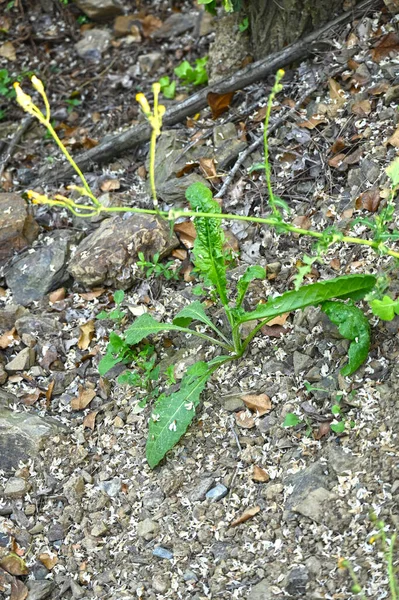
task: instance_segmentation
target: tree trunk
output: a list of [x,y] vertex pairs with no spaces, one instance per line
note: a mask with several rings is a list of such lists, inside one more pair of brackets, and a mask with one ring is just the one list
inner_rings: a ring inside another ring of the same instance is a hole
[[343,11],[343,6],[348,7],[348,0],[246,0],[245,10],[249,18],[252,51],[255,59],[260,59],[273,52],[277,51],[298,40],[305,34],[331,20]]

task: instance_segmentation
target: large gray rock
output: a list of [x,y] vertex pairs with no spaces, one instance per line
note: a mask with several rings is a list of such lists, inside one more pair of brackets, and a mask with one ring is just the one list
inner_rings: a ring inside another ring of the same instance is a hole
[[75,4],[91,19],[98,21],[107,21],[123,13],[123,9],[119,3],[113,0],[75,0]]
[[69,276],[66,270],[66,264],[69,254],[72,241],[75,237],[74,233],[66,231],[56,231],[45,238],[42,244],[24,253],[10,265],[5,274],[7,284],[11,290],[15,301],[25,306],[41,298],[49,292],[59,287],[67,281]]
[[57,420],[47,417],[39,417],[38,415],[23,412],[19,413],[11,410],[0,405],[0,469],[9,472],[17,469],[20,461],[24,462],[31,458],[35,457],[44,445],[47,439],[58,432],[63,427]]
[[18,194],[8,193],[0,193],[0,267],[4,265],[9,258],[17,251],[21,250],[31,243],[38,235],[39,228],[32,216],[28,212],[26,203]]
[[127,289],[131,287],[136,278],[136,272],[135,263],[139,252],[143,252],[147,259],[151,259],[155,253],[159,253],[161,258],[169,254],[178,244],[177,236],[170,232],[168,221],[147,215],[127,213],[108,219],[103,222],[99,228],[80,243],[74,256],[69,265],[68,269],[75,280],[86,286],[108,285],[120,289]]

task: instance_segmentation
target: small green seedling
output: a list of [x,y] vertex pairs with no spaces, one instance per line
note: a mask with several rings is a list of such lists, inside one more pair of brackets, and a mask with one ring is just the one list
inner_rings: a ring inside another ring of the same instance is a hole
[[165,76],[161,78],[160,77],[159,81],[161,92],[165,97],[169,99],[173,99],[175,97],[176,87],[176,82],[171,80],[168,76]]
[[111,311],[102,311],[98,314],[96,318],[100,320],[109,319],[113,320],[120,323],[126,315],[126,312],[120,309],[120,305],[121,305],[124,299],[125,294],[123,290],[119,290],[114,293],[114,301],[117,307]]
[[131,361],[130,369],[119,375],[117,382],[121,385],[127,385],[135,387],[137,389],[141,390],[146,393],[138,404],[141,409],[146,405],[148,401],[159,396],[159,387],[154,386],[154,382],[159,381],[160,375],[160,367],[155,365],[157,358],[154,347],[147,343],[134,357]]
[[249,25],[249,21],[248,17],[244,17],[240,24],[239,25],[239,31],[242,33],[246,31],[248,29]]
[[138,255],[139,260],[136,263],[139,268],[144,272],[146,278],[150,278],[152,276],[165,278],[166,280],[170,280],[174,279],[176,280],[180,277],[177,272],[174,268],[174,261],[169,261],[165,264],[160,262],[160,253],[155,253],[151,261],[147,260],[142,252],[139,252]]
[[68,98],[70,99],[66,99],[65,102],[67,105],[67,109],[68,113],[70,113],[74,110],[73,109],[82,104],[82,101],[76,98]]
[[199,85],[206,84],[208,80],[208,77],[206,69],[206,65],[208,61],[208,57],[206,55],[204,58],[196,59],[194,67],[186,60],[184,61],[177,67],[174,70],[175,75],[181,79],[183,84],[187,85],[190,84],[195,85]]

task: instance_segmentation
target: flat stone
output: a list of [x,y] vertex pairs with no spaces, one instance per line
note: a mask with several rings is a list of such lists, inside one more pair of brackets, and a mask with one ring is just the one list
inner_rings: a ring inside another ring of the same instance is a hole
[[47,539],[51,542],[60,541],[58,540],[63,540],[65,536],[65,532],[63,526],[59,523],[54,523],[49,529],[47,533]]
[[227,494],[228,492],[228,488],[219,482],[215,487],[209,490],[206,494],[206,499],[210,500],[213,502],[217,502],[224,498]]
[[225,398],[221,401],[222,406],[225,411],[230,412],[235,412],[239,410],[245,409],[245,405],[243,401],[241,396],[237,395],[233,395],[233,396]]
[[173,552],[165,548],[161,547],[157,547],[153,549],[152,555],[162,559],[172,560],[173,558]]
[[10,373],[15,373],[21,371],[29,370],[33,365],[35,361],[35,352],[33,348],[24,348],[5,366],[6,371]]
[[28,206],[20,195],[12,193],[0,193],[0,267],[4,265],[9,258],[17,251],[21,250],[32,243],[39,233],[39,227],[33,217],[28,212]]
[[158,252],[161,258],[168,255],[179,243],[175,234],[170,232],[168,221],[151,216],[130,213],[126,214],[106,219],[95,232],[85,238],[79,245],[74,256],[69,265],[68,269],[75,280],[86,286],[108,285],[118,289],[127,289],[132,286],[137,277],[135,263],[139,252],[143,252],[149,261]]
[[25,462],[29,459],[35,458],[40,450],[49,438],[64,429],[63,425],[54,419],[49,417],[41,417],[35,414],[22,412],[23,413],[14,412],[5,407],[0,409],[0,469],[8,472],[17,469],[20,461]]
[[159,531],[159,524],[151,519],[147,518],[137,524],[137,535],[143,538],[147,541],[149,541],[156,537]]
[[103,536],[107,533],[108,529],[107,525],[102,521],[97,522],[99,523],[94,524],[91,531],[91,535],[95,537],[99,537]]
[[22,498],[27,492],[29,488],[27,481],[23,478],[19,477],[11,477],[7,482],[4,489],[4,496],[7,498]]
[[67,499],[70,504],[79,504],[85,492],[85,483],[84,478],[80,475],[73,475],[67,482],[64,486],[63,492]]
[[327,477],[325,473],[326,467],[321,461],[317,461],[306,468],[288,477],[284,482],[286,484],[292,485],[293,489],[291,495],[287,498],[286,505],[286,509],[290,510],[292,507],[297,505],[308,497],[309,493],[317,489],[326,487],[327,483]]
[[114,21],[114,33],[115,37],[123,37],[129,35],[138,36],[137,42],[141,40],[141,35],[140,37],[139,31],[137,15],[131,14],[125,15],[117,16]]
[[305,354],[303,354],[297,351],[294,351],[293,357],[294,371],[295,375],[297,375],[297,376],[310,367],[313,362],[314,362],[312,358],[309,356]]
[[40,581],[33,581],[27,580],[26,584],[29,590],[27,600],[44,600],[51,597],[55,584],[53,581],[46,580]]
[[98,487],[103,491],[110,497],[116,497],[120,491],[122,483],[121,484],[121,479],[117,477],[116,477],[112,479],[112,480],[100,482]]
[[75,4],[91,19],[99,22],[107,21],[123,13],[123,7],[119,3],[114,0],[75,0]]
[[262,579],[259,583],[252,587],[246,600],[273,600],[275,597],[270,588],[270,583],[266,579]]
[[15,325],[17,320],[28,313],[28,309],[20,305],[16,304],[12,304],[0,309],[0,332],[1,334],[12,329]]
[[144,509],[151,510],[158,508],[161,505],[165,498],[164,492],[159,488],[155,488],[144,495],[142,500]]
[[50,233],[44,240],[42,244],[33,249],[24,252],[10,265],[5,274],[7,285],[11,290],[14,298],[25,307],[34,301],[41,299],[49,292],[62,286],[68,280],[69,276],[66,270],[66,265],[69,255],[71,243],[75,238],[75,233],[63,230]]
[[109,47],[112,37],[110,32],[102,29],[90,29],[83,32],[82,37],[74,46],[77,53],[83,59],[97,63],[101,61],[102,55]]
[[287,574],[285,589],[290,595],[295,597],[304,595],[306,592],[306,588],[309,578],[307,569],[303,566],[299,566],[294,568]]
[[40,315],[33,315],[29,314],[16,319],[15,325],[18,335],[29,334],[35,337],[42,337],[49,334],[56,334],[63,329],[60,322],[53,318]]
[[334,444],[328,446],[327,452],[328,464],[329,468],[335,472],[337,476],[341,476],[355,471],[360,468],[359,457],[354,456],[352,452]]
[[138,62],[140,69],[143,74],[151,74],[155,72],[161,65],[163,61],[164,57],[160,52],[153,52],[148,54],[142,55],[138,57]]
[[188,497],[191,502],[200,501],[204,500],[207,492],[214,484],[215,480],[213,476],[209,476],[202,479],[194,486],[188,494]]
[[168,17],[160,28],[156,30],[152,37],[159,39],[163,39],[174,38],[189,30],[194,28],[199,13],[194,13],[175,13]]
[[310,494],[296,505],[291,507],[293,511],[311,519],[316,522],[322,523],[326,515],[326,508],[325,504],[335,498],[334,494],[323,488],[318,488],[308,493]]

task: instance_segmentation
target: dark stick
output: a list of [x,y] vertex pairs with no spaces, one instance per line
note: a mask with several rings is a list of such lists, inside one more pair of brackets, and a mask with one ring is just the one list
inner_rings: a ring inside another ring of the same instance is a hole
[[[354,18],[363,14],[377,4],[380,0],[364,0],[351,11],[340,16],[297,42],[278,52],[274,53],[259,61],[250,64],[229,77],[221,79],[191,96],[166,112],[163,121],[164,126],[173,126],[188,116],[197,113],[207,105],[207,95],[211,92],[223,94],[243,88],[261,79],[296,60],[306,58],[312,51],[312,44],[321,36],[331,28],[349,22]],[[148,124],[144,123],[112,136],[95,147],[77,156],[75,160],[81,169],[86,169],[94,163],[99,163],[115,157],[141,143],[149,140],[151,135],[151,129]],[[68,163],[56,168],[50,169],[46,167],[35,182],[36,185],[64,178],[74,171]]]
[[4,158],[3,160],[0,154],[0,182],[5,169],[16,147],[19,143],[24,135],[36,119],[30,115],[25,118],[17,129],[13,137],[9,143],[7,147],[2,154],[4,154]]

